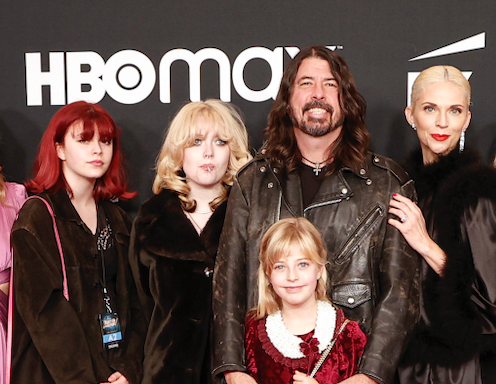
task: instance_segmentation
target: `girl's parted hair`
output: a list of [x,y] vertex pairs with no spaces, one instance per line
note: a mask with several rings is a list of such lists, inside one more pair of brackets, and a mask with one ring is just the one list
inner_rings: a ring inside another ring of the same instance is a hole
[[258,284],[258,299],[257,314],[256,318],[259,319],[271,314],[282,308],[282,302],[275,292],[270,282],[270,278],[274,265],[282,259],[288,256],[292,245],[296,244],[304,255],[312,262],[324,267],[315,292],[317,300],[327,300],[327,272],[325,266],[327,263],[327,255],[321,235],[318,229],[309,221],[302,217],[296,218],[293,217],[280,220],[271,226],[264,235],[261,242],[259,255]]
[[469,106],[471,103],[471,87],[469,81],[466,79],[458,68],[452,66],[442,65],[430,67],[422,71],[416,79],[412,87],[411,102],[412,108],[420,96],[421,91],[431,84],[441,82],[450,82],[460,87],[464,92],[467,98],[468,104]]

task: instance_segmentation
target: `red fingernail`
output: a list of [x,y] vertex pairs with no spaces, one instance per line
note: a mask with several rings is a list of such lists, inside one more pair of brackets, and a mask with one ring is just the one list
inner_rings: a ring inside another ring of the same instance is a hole
[[397,195],[397,193],[393,193],[393,197],[396,197]]

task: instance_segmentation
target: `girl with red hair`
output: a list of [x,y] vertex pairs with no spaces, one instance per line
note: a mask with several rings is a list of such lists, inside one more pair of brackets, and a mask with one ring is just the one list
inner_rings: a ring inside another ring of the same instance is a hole
[[[42,139],[34,166],[33,179],[25,184],[29,192],[38,195],[47,202],[53,211],[61,242],[64,261],[60,255],[50,213],[43,201],[37,198],[28,200],[21,209],[12,233],[12,242],[14,250],[14,305],[12,368],[12,383],[96,383],[107,382],[119,384],[138,383],[140,378],[141,334],[133,304],[135,289],[127,259],[130,221],[126,214],[109,200],[132,198],[135,194],[128,191],[119,144],[120,131],[108,113],[97,105],[79,101],[63,107],[53,117]],[[64,274],[68,285],[68,296],[64,290]]]

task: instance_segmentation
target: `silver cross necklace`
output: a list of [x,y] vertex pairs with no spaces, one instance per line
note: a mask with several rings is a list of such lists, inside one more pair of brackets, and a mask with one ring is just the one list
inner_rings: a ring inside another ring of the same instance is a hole
[[317,177],[321,171],[323,168],[332,157],[330,157],[327,159],[320,162],[314,162],[308,159],[302,155],[302,159],[303,159],[310,163],[314,166],[313,172],[314,172]]

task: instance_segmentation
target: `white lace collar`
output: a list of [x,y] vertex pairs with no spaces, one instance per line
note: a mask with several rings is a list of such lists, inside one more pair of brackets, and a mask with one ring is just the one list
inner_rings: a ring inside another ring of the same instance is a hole
[[[283,321],[280,309],[274,314],[267,316],[265,325],[268,337],[274,346],[284,357],[288,358],[297,359],[305,357],[300,348],[300,344],[304,341],[299,337],[294,335],[288,331]],[[318,349],[321,354],[332,340],[334,333],[336,321],[336,310],[330,303],[323,301],[318,301],[317,314],[317,318],[314,336],[319,342]]]

